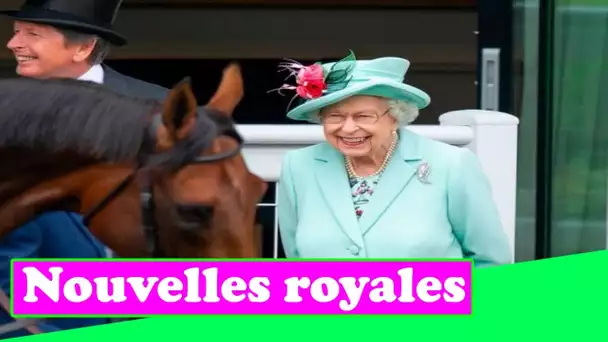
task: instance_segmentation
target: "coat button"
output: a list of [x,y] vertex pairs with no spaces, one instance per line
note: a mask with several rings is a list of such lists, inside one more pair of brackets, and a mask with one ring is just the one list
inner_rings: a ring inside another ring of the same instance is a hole
[[358,246],[352,245],[349,248],[349,252],[350,250],[351,254],[355,255],[359,255],[360,251],[360,248]]

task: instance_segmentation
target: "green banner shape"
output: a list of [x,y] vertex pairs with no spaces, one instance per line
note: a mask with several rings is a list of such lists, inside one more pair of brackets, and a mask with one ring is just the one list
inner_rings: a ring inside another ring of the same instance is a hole
[[485,341],[601,341],[606,339],[608,328],[608,251],[595,252],[475,270],[473,281],[473,314],[469,316],[356,316],[352,315],[330,316],[215,316],[150,318],[79,329],[11,339],[7,341],[109,341],[190,341],[203,339],[207,341],[251,341],[259,338],[265,341],[370,341]]

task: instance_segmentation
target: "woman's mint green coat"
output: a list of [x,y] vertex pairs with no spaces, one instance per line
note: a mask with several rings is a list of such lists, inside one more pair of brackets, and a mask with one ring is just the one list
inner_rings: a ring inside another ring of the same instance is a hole
[[[399,146],[376,187],[360,221],[356,218],[343,156],[326,142],[287,153],[284,158],[278,189],[278,216],[281,237],[286,256],[292,258],[473,258],[477,267],[512,263],[513,256],[492,195],[489,183],[475,155],[467,149],[453,146],[423,137],[403,128]],[[417,176],[417,168],[424,161],[431,167],[427,178]]]

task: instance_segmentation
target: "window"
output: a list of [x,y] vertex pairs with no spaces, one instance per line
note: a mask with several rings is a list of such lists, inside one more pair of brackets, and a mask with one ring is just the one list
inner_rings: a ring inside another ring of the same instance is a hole
[[607,249],[607,223],[606,219],[608,164],[608,100],[606,96],[608,91],[608,14],[606,3],[602,1],[556,0],[554,11],[555,16],[553,62],[553,126],[548,128],[553,130],[552,200],[551,257]]

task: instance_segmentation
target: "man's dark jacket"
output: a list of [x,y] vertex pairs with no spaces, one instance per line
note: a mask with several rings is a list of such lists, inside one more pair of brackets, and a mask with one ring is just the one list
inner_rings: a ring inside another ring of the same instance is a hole
[[169,90],[161,86],[149,83],[121,74],[107,66],[103,66],[104,70],[104,85],[116,92],[137,97],[155,99],[161,101],[165,98],[169,91]]

